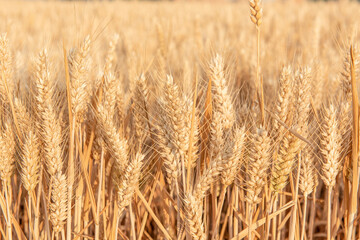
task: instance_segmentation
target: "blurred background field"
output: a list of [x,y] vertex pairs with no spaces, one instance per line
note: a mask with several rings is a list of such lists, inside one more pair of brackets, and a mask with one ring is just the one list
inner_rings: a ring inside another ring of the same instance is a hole
[[[120,38],[116,54],[118,58],[116,69],[119,74],[127,79],[129,72],[128,61],[137,61],[141,68],[150,64],[155,67],[161,50],[166,54],[166,70],[174,75],[176,79],[184,77],[183,71],[191,72],[195,66],[203,67],[210,56],[216,52],[224,55],[233,79],[240,85],[251,75],[256,62],[256,55],[253,51],[256,43],[254,39],[255,30],[249,18],[248,2],[230,3],[147,2],[14,2],[1,2],[0,16],[2,20],[0,24],[0,32],[7,32],[14,55],[17,71],[28,69],[29,59],[43,47],[49,48],[50,55],[55,55],[54,64],[58,66],[60,77],[63,71],[59,69],[62,62],[62,44],[68,47],[76,46],[87,34],[94,38],[92,52],[94,66],[101,67],[108,41],[113,34],[119,34]],[[330,83],[330,88],[336,88],[337,81],[336,73],[340,71],[344,47],[349,43],[350,39],[358,40],[359,21],[356,17],[360,12],[360,8],[356,3],[328,2],[265,2],[261,42],[262,47],[261,58],[264,63],[262,67],[266,88],[273,88],[282,65],[312,65],[315,72],[324,75],[316,83],[321,84]],[[158,68],[150,67],[156,72]]]

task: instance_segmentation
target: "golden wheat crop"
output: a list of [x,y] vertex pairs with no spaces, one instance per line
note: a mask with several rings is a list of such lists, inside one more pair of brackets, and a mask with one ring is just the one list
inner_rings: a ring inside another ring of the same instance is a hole
[[354,2],[287,2],[251,0],[237,3],[151,2],[0,2],[0,239],[30,239],[80,239],[172,239],[187,240],[256,239],[288,240],[302,239],[360,239],[359,186],[359,110],[358,89],[360,69],[358,43],[360,5]]

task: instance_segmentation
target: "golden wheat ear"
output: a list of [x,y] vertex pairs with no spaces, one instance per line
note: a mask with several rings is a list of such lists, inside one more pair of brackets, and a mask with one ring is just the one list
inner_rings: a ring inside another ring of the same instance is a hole
[[320,142],[321,146],[320,150],[323,157],[322,166],[322,172],[321,177],[325,184],[329,188],[333,188],[336,183],[336,175],[340,172],[341,168],[340,160],[341,144],[341,138],[338,126],[339,124],[337,116],[337,110],[335,106],[331,104],[327,107],[325,107],[323,113],[324,121],[321,130],[321,137]]
[[116,60],[116,48],[119,38],[119,34],[114,34],[110,40],[109,43],[109,47],[105,60],[104,74],[106,75],[112,71],[113,65]]
[[190,194],[186,195],[183,201],[184,201],[185,221],[186,227],[186,231],[190,234],[193,239],[200,240],[205,240],[206,236],[204,230],[204,226],[202,220],[202,209],[201,205],[197,199],[197,198]]
[[[293,81],[292,70],[290,66],[283,68],[281,74],[279,81],[279,89],[277,95],[277,99],[275,105],[275,114],[277,118],[281,121],[286,124],[290,124],[290,113],[292,109],[293,102],[292,97],[293,99]],[[282,138],[284,134],[286,129],[281,125],[277,119],[274,119],[272,125],[273,129],[273,133],[275,136],[275,142]]]
[[48,56],[47,51],[43,49],[39,54],[38,58],[35,64],[34,79],[33,85],[35,104],[34,108],[36,115],[36,123],[37,131],[42,147],[41,153],[45,161],[46,169],[50,176],[54,176],[57,172],[61,172],[63,169],[63,154],[62,145],[63,141],[62,136],[63,136],[61,126],[56,112],[54,100],[54,88],[49,69]]
[[61,231],[62,230],[65,223],[65,221],[67,217],[67,180],[65,175],[59,172],[52,177],[52,183],[51,196],[49,205],[50,211],[50,218],[53,228],[53,229],[56,233]]
[[89,55],[91,43],[91,40],[89,36],[87,36],[82,43],[79,48],[72,49],[68,55],[69,70],[70,76],[70,85],[71,105],[72,115],[76,117],[77,122],[83,122],[86,114],[88,105],[90,100],[88,75],[90,66],[89,59]]
[[248,177],[246,183],[246,193],[247,191],[246,199],[249,203],[251,205],[259,203],[261,200],[260,195],[266,183],[268,176],[268,170],[270,165],[271,151],[271,140],[268,133],[264,128],[261,127],[257,129],[251,134],[250,139],[249,160],[246,174],[247,173]]
[[296,106],[297,104],[296,112],[297,110],[296,117],[296,123],[298,128],[298,132],[303,136],[306,137],[308,132],[308,128],[309,120],[311,109],[311,69],[310,67],[306,67],[296,72],[297,90],[298,88]]
[[141,172],[141,168],[143,164],[143,159],[144,157],[145,156],[138,152],[132,161],[130,161],[121,178],[117,186],[117,198],[118,196],[117,202],[119,210],[119,215],[124,209],[124,208],[130,204],[134,193],[136,188],[138,188],[139,180]]
[[320,175],[327,189],[327,239],[331,239],[331,211],[332,195],[333,189],[336,184],[336,178],[342,167],[341,164],[341,137],[339,129],[339,123],[337,113],[337,108],[332,104],[328,105],[330,106],[325,106],[323,110],[323,122],[321,130],[320,149],[323,159],[321,164],[322,170]]
[[226,187],[232,184],[239,170],[240,165],[242,161],[241,157],[243,152],[246,138],[245,127],[240,128],[236,127],[229,138],[226,143],[222,154],[223,164],[223,170],[221,173],[221,183]]
[[39,140],[35,132],[31,129],[26,135],[24,143],[21,150],[22,153],[21,158],[22,160],[20,164],[20,169],[21,169],[20,173],[21,179],[25,189],[30,193],[34,191],[39,181],[40,177],[40,170],[41,164],[40,159]]
[[8,96],[8,92],[13,92],[14,81],[13,76],[13,64],[12,57],[9,44],[9,41],[6,33],[0,35],[0,89],[0,96],[1,104],[7,104],[9,101]]
[[14,173],[15,167],[15,138],[13,130],[10,124],[6,123],[4,128],[5,128],[0,134],[0,149],[1,147],[0,156],[0,177],[3,182],[9,182],[11,179],[12,174]]
[[226,80],[224,66],[225,68],[224,60],[221,56],[217,54],[215,58],[212,61],[210,65],[211,88],[212,100],[213,111],[219,112],[221,119],[220,121],[224,129],[230,129],[233,125],[235,121],[235,112],[233,107]]
[[132,107],[133,112],[135,137],[135,145],[139,145],[140,141],[141,143],[149,133],[150,129],[149,128],[149,121],[148,116],[149,114],[148,109],[149,91],[146,80],[145,75],[141,74],[137,80],[135,84],[135,88],[132,99],[133,103],[133,109]]
[[100,126],[102,135],[105,141],[111,155],[114,157],[117,171],[120,175],[125,168],[128,162],[128,149],[129,149],[127,140],[122,136],[116,128],[113,118],[114,116],[110,114],[109,109],[105,108],[103,104],[99,104],[97,107],[97,112],[96,114],[99,125]]
[[301,148],[301,140],[295,136],[288,132],[285,137],[281,140],[278,152],[277,157],[274,161],[272,170],[271,175],[271,187],[274,192],[278,192],[285,188],[288,182],[289,175],[291,172],[298,153]]
[[262,23],[262,14],[263,16],[262,10],[263,12],[261,4],[263,2],[260,0],[250,0],[249,2],[251,15],[250,16],[251,21],[259,28]]

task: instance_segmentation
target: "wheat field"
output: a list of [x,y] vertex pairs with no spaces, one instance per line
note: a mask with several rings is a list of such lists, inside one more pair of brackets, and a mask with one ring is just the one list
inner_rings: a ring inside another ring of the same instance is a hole
[[34,2],[0,1],[0,239],[96,240],[141,239],[205,240],[238,239],[304,240],[309,239],[360,239],[359,184],[359,82],[360,78],[359,23],[360,5],[354,2],[310,2],[250,0],[236,3],[214,2]]

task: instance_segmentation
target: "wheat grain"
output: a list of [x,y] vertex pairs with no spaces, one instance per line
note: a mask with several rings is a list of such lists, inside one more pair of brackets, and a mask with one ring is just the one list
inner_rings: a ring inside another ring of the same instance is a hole
[[252,22],[259,28],[262,23],[262,18],[263,12],[262,14],[261,0],[251,0],[249,1],[250,7],[251,16],[250,17]]

